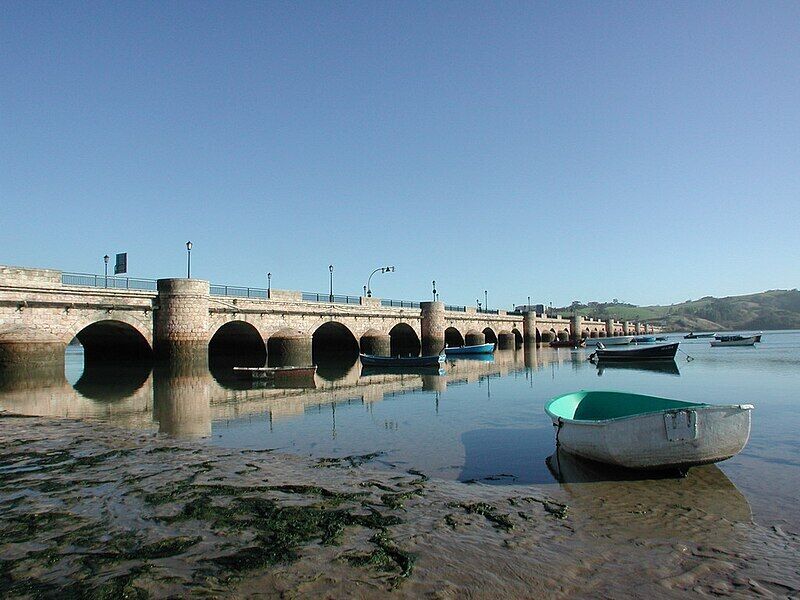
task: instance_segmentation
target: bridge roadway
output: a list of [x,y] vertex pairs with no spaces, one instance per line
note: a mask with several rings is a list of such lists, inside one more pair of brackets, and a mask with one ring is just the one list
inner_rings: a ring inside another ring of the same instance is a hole
[[[75,337],[83,344],[86,364],[162,359],[182,362],[193,360],[203,364],[216,361],[253,366],[267,365],[311,364],[316,352],[343,351],[390,355],[405,353],[437,353],[446,345],[476,344],[492,341],[504,349],[575,337],[599,337],[651,331],[653,327],[635,323],[577,317],[548,316],[531,312],[478,311],[473,307],[450,307],[441,302],[395,303],[373,298],[324,297],[311,301],[299,291],[271,290],[262,299],[219,295],[226,288],[195,279],[161,279],[152,283],[153,290],[102,288],[83,281],[81,286],[61,271],[0,266],[0,369],[8,370],[50,367],[55,372],[63,369],[65,348]],[[104,277],[94,277],[102,285]]]

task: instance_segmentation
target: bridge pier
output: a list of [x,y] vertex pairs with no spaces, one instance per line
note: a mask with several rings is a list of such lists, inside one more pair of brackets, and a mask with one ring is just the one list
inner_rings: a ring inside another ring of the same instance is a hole
[[514,349],[516,346],[516,337],[514,333],[506,332],[500,332],[498,335],[498,349]]
[[155,312],[154,335],[154,350],[157,359],[184,364],[195,362],[208,365],[208,343],[210,290],[208,281],[192,279],[176,279],[161,279],[157,280],[158,300],[158,308]]
[[465,334],[465,345],[468,346],[477,345],[481,345],[486,343],[486,338],[484,332],[470,331]]
[[536,344],[536,313],[531,311],[523,313],[523,341],[526,346],[532,346]]
[[391,356],[391,335],[385,334],[375,331],[368,331],[361,337],[360,344],[361,353],[379,356]]
[[444,303],[440,302],[423,302],[420,304],[421,314],[421,321],[420,325],[421,331],[422,355],[431,355],[438,354],[445,347],[445,312]]
[[580,340],[582,336],[583,324],[583,319],[581,315],[573,315],[570,319],[570,326],[571,330],[570,337],[573,340]]
[[305,334],[298,330],[284,329],[271,336],[267,344],[268,351],[267,356],[269,366],[306,366],[312,364],[312,336]]
[[615,335],[614,332],[614,322],[613,317],[612,319],[608,319],[605,321],[606,335],[607,337],[611,337]]
[[29,372],[39,373],[46,371],[55,373],[59,372],[63,375],[65,364],[64,357],[66,344],[59,342],[49,342],[0,340],[0,372],[6,372],[19,374]]

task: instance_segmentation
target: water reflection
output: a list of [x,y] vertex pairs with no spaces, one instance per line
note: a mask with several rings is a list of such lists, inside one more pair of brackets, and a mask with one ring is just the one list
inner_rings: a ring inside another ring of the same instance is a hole
[[696,541],[721,541],[734,534],[733,524],[741,523],[748,524],[752,521],[751,508],[746,498],[716,465],[707,465],[690,469],[686,477],[679,477],[617,469],[575,457],[559,449],[546,460],[547,467],[566,493],[569,504],[582,514],[592,515],[593,528],[612,536],[639,537],[647,536],[666,537],[673,535],[687,536]]
[[677,364],[673,359],[668,361],[653,361],[599,362],[596,366],[598,376],[602,376],[604,371],[625,370],[631,370],[643,372],[659,373],[676,376],[680,376],[680,371]]

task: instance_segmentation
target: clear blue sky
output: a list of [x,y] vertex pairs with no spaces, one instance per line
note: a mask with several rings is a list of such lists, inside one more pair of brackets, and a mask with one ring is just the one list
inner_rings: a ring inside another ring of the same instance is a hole
[[185,241],[193,240],[193,275],[221,283],[264,286],[270,270],[275,288],[327,291],[329,263],[335,264],[335,292],[358,293],[373,267],[393,263],[398,272],[372,279],[376,296],[426,300],[434,278],[446,303],[474,303],[488,288],[490,306],[509,307],[526,299],[557,304],[616,297],[642,305],[798,286],[800,268],[800,2],[467,3],[5,2],[0,9],[0,263],[102,273],[102,255],[128,251],[132,277],[185,276]]

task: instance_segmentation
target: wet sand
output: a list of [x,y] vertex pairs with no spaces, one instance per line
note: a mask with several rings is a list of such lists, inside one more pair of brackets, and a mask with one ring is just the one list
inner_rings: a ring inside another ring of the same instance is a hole
[[385,469],[371,456],[316,461],[269,451],[227,450],[200,443],[80,421],[11,416],[0,414],[0,597],[140,597],[195,596],[232,597],[425,597],[437,598],[558,597],[683,597],[688,591],[703,596],[754,597],[797,597],[800,592],[800,537],[797,531],[752,522],[749,502],[716,466],[695,468],[686,479],[614,480],[603,470],[556,453],[549,464],[563,484],[548,486],[495,486],[431,480],[421,473]]

